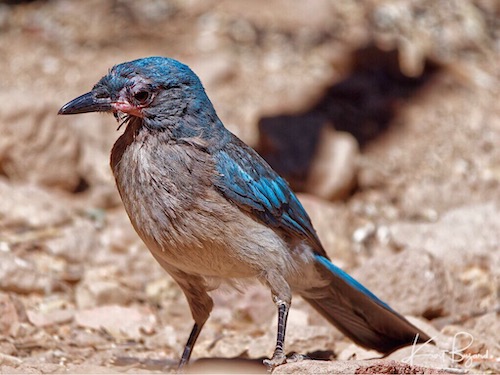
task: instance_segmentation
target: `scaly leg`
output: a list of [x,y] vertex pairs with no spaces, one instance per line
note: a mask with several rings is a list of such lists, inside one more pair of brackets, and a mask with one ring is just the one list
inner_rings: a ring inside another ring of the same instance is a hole
[[178,370],[181,370],[188,362],[191,356],[192,350],[201,331],[202,326],[199,326],[196,322],[193,326],[192,330],[189,337],[184,349],[181,359],[178,366]]
[[275,303],[278,308],[278,318],[277,337],[275,350],[271,359],[264,360],[264,364],[270,368],[274,368],[286,362],[286,356],[284,351],[284,347],[286,328],[289,308],[289,304],[275,297]]

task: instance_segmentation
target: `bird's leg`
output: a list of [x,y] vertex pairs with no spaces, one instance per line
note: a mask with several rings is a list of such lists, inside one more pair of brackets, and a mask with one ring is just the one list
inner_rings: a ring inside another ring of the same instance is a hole
[[278,320],[276,346],[272,358],[264,360],[264,364],[269,367],[270,370],[286,362],[287,358],[286,357],[284,348],[286,328],[289,308],[290,308],[292,297],[292,293],[289,285],[280,272],[269,272],[264,275],[264,282],[270,287],[274,303],[275,303],[278,309]]
[[174,268],[164,261],[164,259],[152,250],[152,254],[160,264],[172,277],[177,283],[184,293],[190,308],[192,316],[195,322],[192,329],[186,344],[178,366],[178,371],[181,372],[182,368],[188,363],[198,337],[204,325],[208,318],[213,307],[213,301],[207,293],[203,279],[198,276],[190,275]]
[[285,337],[288,314],[290,304],[274,296],[273,299],[278,308],[278,320],[277,333],[276,346],[272,358],[264,360],[264,364],[271,369],[280,365],[286,362],[286,356],[284,350]]
[[195,322],[191,331],[190,335],[186,344],[180,361],[178,366],[178,370],[181,370],[188,362],[191,356],[192,350],[200,333],[203,326]]
[[[189,360],[198,337],[206,321],[213,306],[213,302],[206,292],[193,294],[186,294],[195,322],[192,329],[186,344],[178,367],[178,371],[181,371],[183,367],[187,364]],[[199,305],[194,303],[193,304],[192,296],[197,296]]]

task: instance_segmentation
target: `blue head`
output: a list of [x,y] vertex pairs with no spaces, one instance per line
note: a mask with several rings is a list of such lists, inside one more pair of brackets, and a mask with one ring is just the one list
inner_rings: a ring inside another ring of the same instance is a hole
[[173,59],[162,57],[149,57],[115,65],[93,88],[90,92],[73,100],[62,107],[58,114],[73,114],[89,112],[99,112],[122,113],[129,116],[142,118],[144,124],[148,129],[160,131],[182,127],[196,128],[211,127],[215,123],[220,123],[199,79],[189,67]]

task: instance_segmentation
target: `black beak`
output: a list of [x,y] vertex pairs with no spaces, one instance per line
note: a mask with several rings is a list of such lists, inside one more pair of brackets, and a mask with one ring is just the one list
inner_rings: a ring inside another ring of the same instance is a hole
[[66,104],[59,110],[58,114],[64,115],[73,114],[77,114],[91,112],[106,112],[113,111],[113,108],[111,104],[111,100],[108,98],[98,98],[94,97],[93,93],[89,92],[74,99]]

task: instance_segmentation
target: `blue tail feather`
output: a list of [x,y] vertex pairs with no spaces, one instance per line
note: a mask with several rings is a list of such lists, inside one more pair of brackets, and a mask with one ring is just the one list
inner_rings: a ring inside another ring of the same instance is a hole
[[381,300],[367,288],[356,280],[351,276],[341,269],[333,264],[330,260],[320,255],[315,255],[316,259],[329,270],[341,278],[353,287],[360,291],[379,304],[384,307],[392,311],[392,308],[386,303]]
[[348,337],[359,345],[371,349],[387,354],[403,346],[414,344],[416,336],[419,343],[431,340],[429,336],[413,325],[365,287],[345,272],[331,263],[327,257],[317,254],[315,258],[319,277],[328,282],[324,287],[307,290],[302,296],[307,301],[322,315]]

